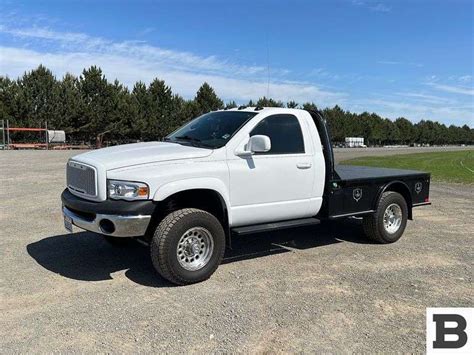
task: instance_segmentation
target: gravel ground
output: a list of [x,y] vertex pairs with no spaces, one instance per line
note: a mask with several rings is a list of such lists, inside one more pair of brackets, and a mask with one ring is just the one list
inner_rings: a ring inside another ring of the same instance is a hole
[[[234,250],[226,254],[224,262],[210,280],[193,286],[176,287],[160,279],[153,270],[146,247],[136,243],[125,249],[114,249],[96,235],[82,231],[69,236],[63,229],[59,197],[64,185],[64,168],[67,158],[77,152],[0,152],[0,246],[1,254],[0,291],[1,327],[0,352],[192,352],[266,351],[371,352],[423,352],[425,345],[425,308],[436,306],[473,306],[473,289],[472,284],[474,252],[472,219],[474,194],[472,186],[436,184],[431,189],[432,206],[416,209],[403,238],[393,245],[372,245],[362,237],[360,224],[356,221],[249,236],[234,240]],[[361,150],[336,150],[338,161],[360,155],[383,154],[390,151]]]

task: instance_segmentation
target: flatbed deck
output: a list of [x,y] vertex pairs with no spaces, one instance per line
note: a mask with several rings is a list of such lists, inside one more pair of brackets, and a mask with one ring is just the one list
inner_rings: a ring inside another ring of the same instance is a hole
[[399,169],[372,167],[348,165],[335,165],[335,172],[337,173],[341,180],[346,181],[354,182],[361,181],[366,182],[368,179],[373,180],[384,180],[388,178],[393,179],[404,179],[408,177],[412,178],[429,176],[429,174],[420,171]]

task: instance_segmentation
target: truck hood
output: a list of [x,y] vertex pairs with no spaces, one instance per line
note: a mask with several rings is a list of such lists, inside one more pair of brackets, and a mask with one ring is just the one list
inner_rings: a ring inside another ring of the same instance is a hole
[[206,149],[166,142],[147,142],[143,143],[138,143],[115,146],[92,151],[75,156],[70,159],[94,165],[101,165],[107,170],[122,168],[130,166],[147,164],[168,161],[186,159],[200,158],[208,156],[212,153],[212,149]]

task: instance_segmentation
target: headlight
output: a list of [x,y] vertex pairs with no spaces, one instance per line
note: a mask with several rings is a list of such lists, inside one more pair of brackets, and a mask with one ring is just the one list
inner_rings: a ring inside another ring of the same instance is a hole
[[124,181],[112,180],[108,180],[108,196],[113,199],[135,200],[139,199],[143,200],[148,199],[149,195],[149,188],[145,183]]

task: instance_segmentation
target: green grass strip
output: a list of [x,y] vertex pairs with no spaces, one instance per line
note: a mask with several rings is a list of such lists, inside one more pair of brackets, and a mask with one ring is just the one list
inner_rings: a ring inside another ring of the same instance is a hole
[[432,180],[436,181],[451,182],[470,184],[474,184],[474,150],[467,150],[463,151],[437,152],[426,153],[405,154],[386,156],[368,157],[364,157],[352,159],[341,162],[341,164],[358,165],[376,167],[380,167],[406,169],[418,170],[431,173]]

